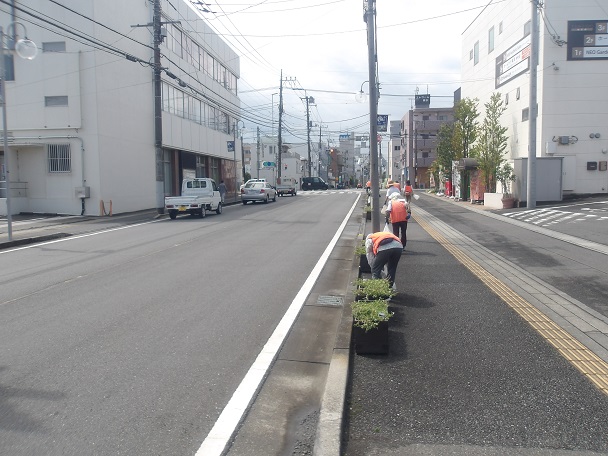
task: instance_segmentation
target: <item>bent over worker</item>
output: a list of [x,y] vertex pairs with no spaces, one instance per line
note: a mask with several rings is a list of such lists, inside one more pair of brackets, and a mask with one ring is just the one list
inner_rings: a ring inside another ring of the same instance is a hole
[[371,268],[372,278],[382,278],[381,274],[385,264],[387,267],[387,277],[392,288],[394,282],[398,263],[401,257],[403,247],[398,237],[386,232],[376,232],[368,235],[366,239],[366,255]]
[[408,221],[410,217],[411,213],[409,205],[405,200],[401,199],[399,194],[392,194],[387,206],[386,215],[387,222],[392,223],[392,230],[394,235],[400,238],[404,251],[407,242],[407,238],[406,234]]

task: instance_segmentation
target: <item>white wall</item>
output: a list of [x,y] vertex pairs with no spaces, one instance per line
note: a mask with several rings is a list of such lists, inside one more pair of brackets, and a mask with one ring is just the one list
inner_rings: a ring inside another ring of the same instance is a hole
[[[608,89],[605,76],[608,72],[608,60],[584,61],[567,61],[567,45],[560,46],[552,40],[548,29],[565,41],[568,35],[567,20],[608,20],[606,9],[593,0],[583,0],[574,4],[568,0],[553,0],[546,3],[539,22],[540,40],[538,75],[538,122],[536,156],[546,156],[546,143],[552,143],[557,136],[571,136],[574,143],[566,146],[554,145],[549,148],[555,151],[555,156],[576,157],[576,161],[564,160],[564,167],[573,165],[575,169],[563,169],[567,173],[576,175],[576,184],[573,193],[608,193],[608,172],[587,171],[587,161],[607,160],[608,156],[602,150],[608,150]],[[529,121],[522,121],[522,110],[529,106],[529,71],[516,77],[499,88],[495,88],[496,58],[524,37],[524,24],[531,19],[531,3],[514,0],[489,5],[484,11],[463,33],[462,50],[462,97],[479,98],[480,120],[484,111],[484,104],[493,92],[499,91],[504,101],[508,95],[507,109],[502,119],[503,125],[508,126],[509,138],[507,160],[528,156]],[[476,41],[479,41],[480,59],[477,65],[468,57]],[[493,25],[495,32],[495,50],[488,52],[488,31]],[[600,138],[589,138],[589,133],[600,133]],[[499,25],[502,21],[502,33],[499,33]]]
[[[26,22],[28,37],[41,47],[44,42],[66,41],[66,53],[40,53],[32,62],[15,58],[16,81],[7,83],[7,116],[9,132],[14,138],[10,180],[28,182],[27,211],[55,213],[81,214],[81,201],[75,195],[75,187],[90,186],[90,199],[86,199],[86,214],[99,215],[99,201],[112,201],[114,213],[156,208],[156,189],[152,68],[128,60],[123,56],[107,53],[54,32]],[[146,24],[152,21],[152,3],[147,1],[125,2],[121,0],[64,0],[62,4],[130,38],[124,37],[54,4],[43,0],[31,0],[30,5],[36,10],[134,56],[145,62],[151,62],[153,55],[151,30],[146,27],[133,28],[132,24]],[[232,159],[234,154],[227,152],[226,142],[233,136],[209,129],[194,122],[163,113],[163,146]],[[181,0],[162,2],[162,9],[171,19],[178,20],[201,42],[238,77],[240,71],[238,55],[226,44]],[[166,57],[162,63],[190,85],[205,84],[208,88],[200,89],[210,97],[217,97],[232,107],[234,112],[240,112],[239,98],[173,55],[170,62]],[[71,144],[71,171],[67,173],[48,173],[46,144]],[[68,107],[45,107],[44,96],[68,95]],[[6,13],[0,12],[0,23],[7,24],[12,20]]]

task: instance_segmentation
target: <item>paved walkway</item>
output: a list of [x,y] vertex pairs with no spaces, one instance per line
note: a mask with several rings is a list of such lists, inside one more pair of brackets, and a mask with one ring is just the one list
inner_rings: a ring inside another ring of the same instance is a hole
[[[365,455],[440,454],[608,454],[608,318],[477,243],[422,208],[422,203],[414,209],[414,223],[409,223],[407,252],[400,263],[396,281],[400,294],[391,303],[390,355],[386,356],[350,356],[351,383],[345,390],[342,453],[351,456]],[[601,254],[608,254],[607,247],[517,222],[513,225],[569,242]],[[330,443],[341,444],[337,439],[329,439],[323,428],[333,415],[323,408],[315,454],[341,454],[336,446],[330,450]],[[502,224],[514,221],[467,203],[459,203],[426,195],[436,201],[451,203],[491,218]],[[336,396],[328,404],[340,403],[335,391]],[[345,308],[345,319],[350,320],[349,309]]]

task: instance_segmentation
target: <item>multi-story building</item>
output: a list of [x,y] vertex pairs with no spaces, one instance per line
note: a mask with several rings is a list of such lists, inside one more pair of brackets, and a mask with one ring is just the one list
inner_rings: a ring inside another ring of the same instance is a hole
[[[159,0],[161,18],[156,14],[153,1],[138,2],[81,0],[17,2],[13,0],[0,13],[0,23],[8,35],[24,36],[23,23],[27,28],[27,36],[36,43],[40,51],[35,60],[27,61],[7,55],[6,92],[9,150],[3,150],[1,160],[4,169],[6,153],[10,163],[11,212],[37,212],[97,215],[100,211],[100,203],[112,201],[114,213],[161,207],[164,196],[178,193],[183,177],[204,176],[225,180],[230,194],[236,189],[242,173],[237,164],[241,157],[239,141],[231,148],[240,112],[237,84],[240,72],[238,55],[206,24],[186,0]],[[153,23],[156,16],[164,25],[156,30],[160,39],[160,97],[155,97]],[[155,120],[155,106],[160,106],[161,128]],[[5,199],[0,198],[0,212],[6,213]],[[162,132],[162,145],[156,146]]]
[[453,122],[453,108],[430,108],[430,95],[417,95],[416,107],[407,112],[401,121],[400,128],[401,143],[402,149],[401,162],[404,167],[404,180],[409,180],[415,188],[430,188],[431,178],[429,174],[429,167],[437,157],[437,134],[443,123]]
[[[531,85],[530,72],[532,7],[530,2],[508,0],[489,4],[463,33],[462,50],[462,97],[477,98],[482,119],[485,104],[494,92],[500,93],[506,109],[500,121],[507,128],[508,144],[506,158],[513,163],[519,160],[527,160],[531,137],[536,157],[561,157],[562,172],[557,171],[551,180],[561,181],[562,193],[608,193],[608,174],[606,167],[608,156],[608,85],[606,78],[608,71],[608,10],[603,2],[583,2],[574,6],[570,0],[552,0],[544,2],[538,14],[538,62],[536,84]],[[530,99],[530,87],[537,87],[537,122],[536,135],[530,135],[529,129],[531,112]],[[525,197],[526,189],[519,175],[523,193],[519,195]]]
[[404,188],[405,178],[405,173],[404,166],[402,166],[402,161],[401,153],[402,149],[400,131],[401,121],[389,121],[389,132],[387,167],[388,179],[402,184],[402,188]]

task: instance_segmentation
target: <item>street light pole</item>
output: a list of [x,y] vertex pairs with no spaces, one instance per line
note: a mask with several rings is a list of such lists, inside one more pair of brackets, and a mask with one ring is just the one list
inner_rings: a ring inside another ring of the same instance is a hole
[[376,232],[380,231],[380,220],[379,199],[377,194],[379,190],[378,163],[377,126],[378,108],[378,88],[376,78],[377,54],[376,50],[375,29],[375,21],[376,13],[375,0],[368,0],[366,9],[364,19],[367,24],[368,40],[368,62],[370,94],[370,165],[372,192],[372,231]]
[[[8,144],[7,131],[6,88],[5,61],[6,49],[4,43],[4,32],[0,25],[0,45],[1,49],[0,56],[0,92],[2,108],[3,122],[2,126],[3,138],[4,165],[5,169],[6,193],[7,227],[8,240],[12,242],[12,216],[10,178],[10,152]],[[12,27],[14,32],[15,25],[19,25],[23,26],[25,38],[17,40],[13,48],[20,57],[29,60],[34,59],[37,53],[37,48],[36,44],[27,38],[27,33],[24,25],[19,22],[11,22],[6,29]]]

